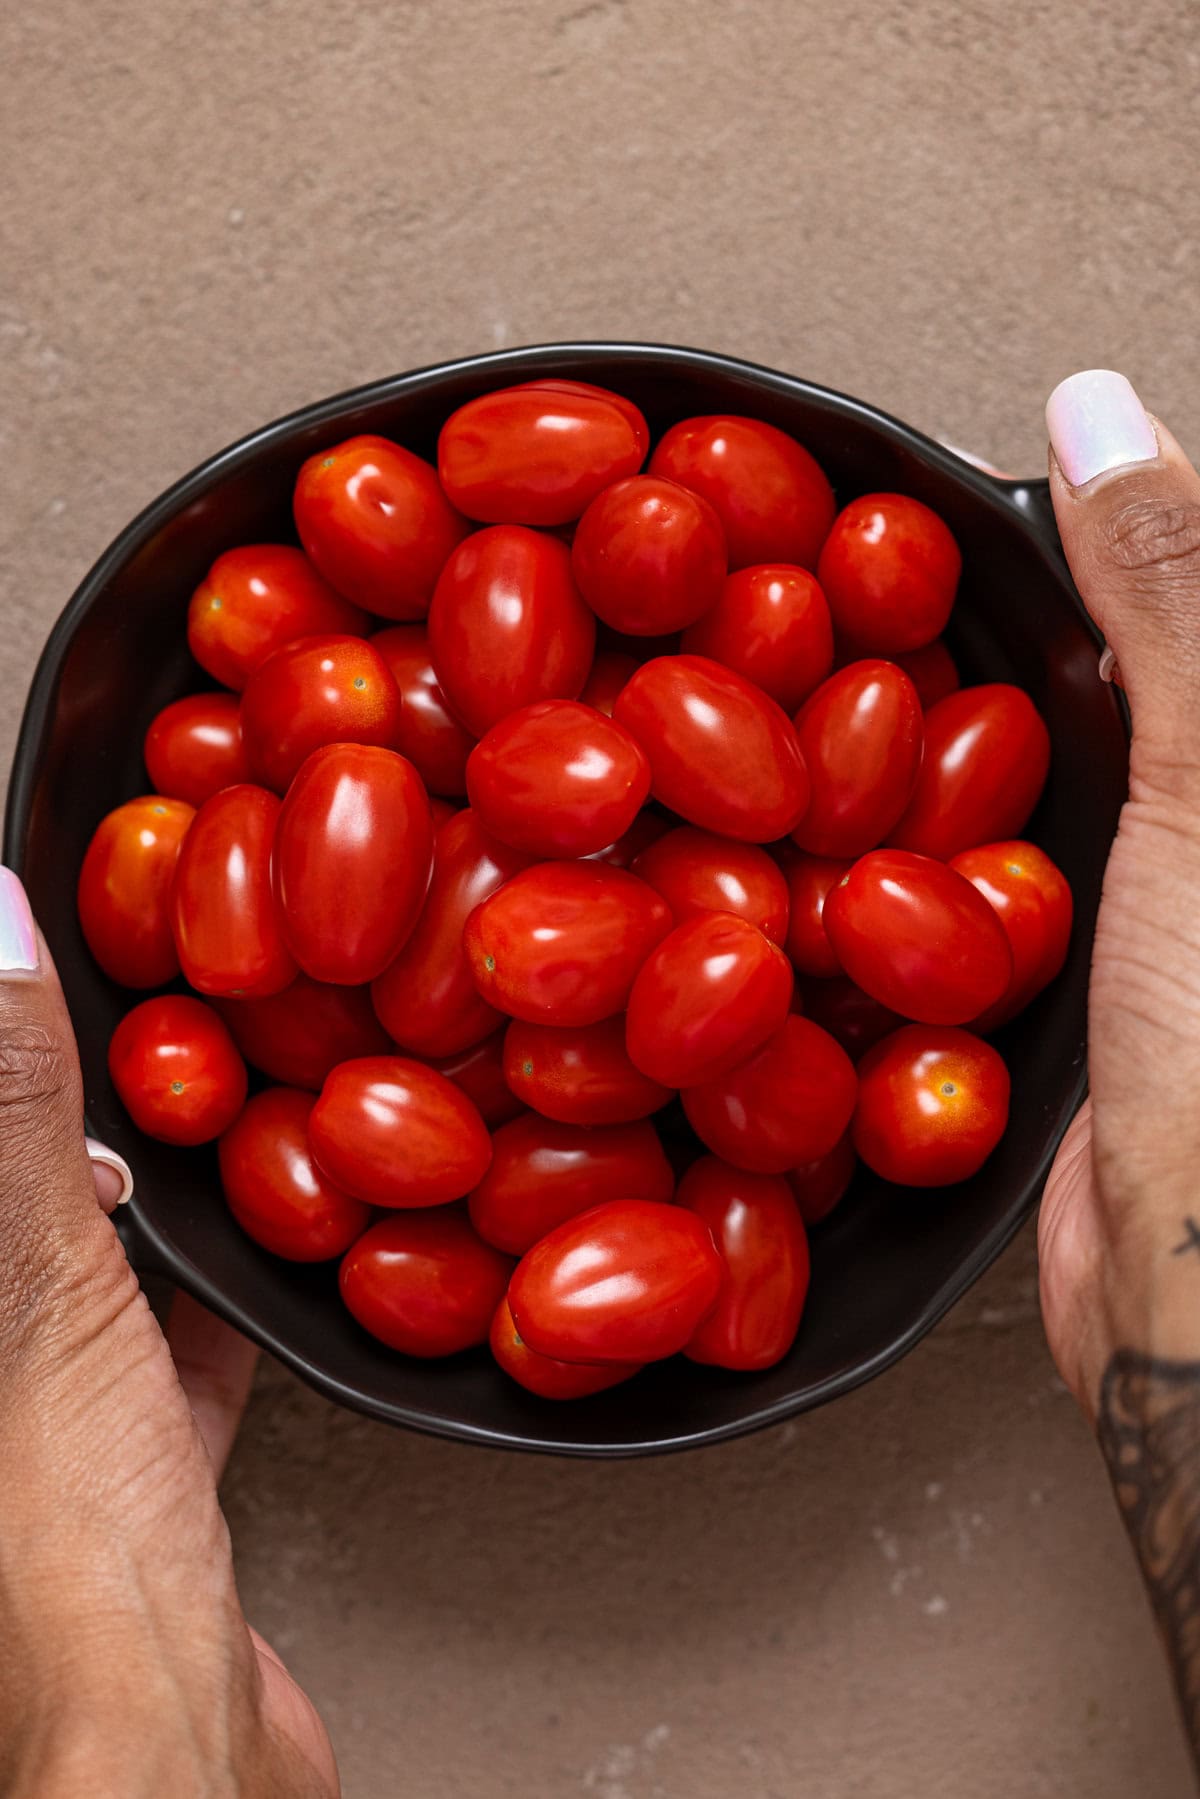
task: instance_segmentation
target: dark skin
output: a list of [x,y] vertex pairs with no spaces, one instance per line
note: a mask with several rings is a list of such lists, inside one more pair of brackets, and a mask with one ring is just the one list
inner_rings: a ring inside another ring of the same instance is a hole
[[[216,1488],[253,1372],[249,1347],[181,1298],[165,1338],[150,1313],[97,1197],[83,1143],[80,1081],[70,1024],[44,944],[36,973],[0,978],[0,1464],[5,1470],[4,1530],[0,1532],[0,1788],[14,1799],[144,1799],[204,1792],[225,1799],[326,1799],[339,1791],[331,1746],[314,1708],[243,1618]],[[1118,659],[1134,722],[1130,794],[1110,860],[1092,970],[1090,1103],[1071,1129],[1047,1186],[1040,1227],[1042,1298],[1047,1335],[1059,1369],[1094,1427],[1160,1624],[1194,1753],[1200,1745],[1200,1243],[1195,1182],[1200,1159],[1200,503],[1200,479],[1161,427],[1158,457],[1072,489],[1052,461],[1054,497],[1065,547],[1083,597]]]

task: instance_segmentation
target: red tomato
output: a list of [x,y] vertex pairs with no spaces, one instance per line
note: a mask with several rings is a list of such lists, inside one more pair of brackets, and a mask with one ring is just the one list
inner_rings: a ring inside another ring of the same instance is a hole
[[501,1300],[493,1319],[489,1337],[490,1347],[499,1366],[522,1386],[542,1398],[564,1400],[588,1396],[618,1384],[640,1371],[640,1363],[572,1364],[535,1354],[516,1331],[507,1297]]
[[963,689],[938,702],[925,716],[925,755],[909,805],[890,836],[891,845],[944,860],[977,845],[1014,838],[1024,828],[1042,791],[1049,766],[1050,742],[1047,727],[1027,694],[1015,686],[997,683]]
[[952,533],[937,514],[912,497],[890,493],[872,493],[851,501],[838,516],[821,551],[817,572],[837,630],[880,656],[918,649],[939,635],[951,614],[961,568],[961,555]]
[[686,419],[669,429],[656,448],[649,465],[650,473],[667,477],[702,495],[713,505],[724,527],[731,570],[767,563],[787,563],[813,569],[836,512],[832,491],[820,466],[793,438],[772,426],[752,418],[718,415]]
[[646,884],[626,872],[598,862],[541,863],[518,874],[471,913],[463,934],[463,947],[480,995],[499,1009],[530,1022],[568,1026],[593,1024],[625,1007],[637,970],[671,926],[667,905]]
[[509,1254],[522,1255],[557,1225],[618,1192],[624,1197],[668,1203],[674,1191],[674,1176],[652,1124],[645,1121],[589,1128],[557,1122],[528,1112],[494,1132],[492,1164],[469,1197],[469,1212],[475,1228],[484,1239]]
[[972,1022],[974,1030],[987,1033],[1016,1015],[1060,972],[1067,954],[1073,918],[1073,902],[1070,887],[1058,867],[1037,846],[1021,841],[1004,841],[966,851],[952,859],[950,866],[976,886],[995,910],[1009,940],[1013,961],[1013,973],[1009,988],[995,1006]]
[[923,727],[921,707],[914,686],[902,670],[884,660],[855,661],[825,681],[806,703],[794,722],[812,787],[808,809],[792,836],[802,849],[824,857],[856,857],[880,844],[900,818],[912,794],[922,761]]
[[788,894],[788,926],[785,949],[797,972],[805,975],[827,978],[840,973],[840,964],[824,928],[823,911],[828,894],[852,866],[852,861],[817,857],[790,850],[781,858]]
[[586,683],[579,697],[581,702],[611,718],[614,705],[617,697],[639,665],[638,661],[632,656],[616,650],[601,649],[597,651]]
[[587,679],[594,649],[595,623],[572,580],[569,549],[552,537],[517,526],[501,526],[474,534],[449,560],[437,588],[429,617],[429,639],[434,668],[448,704],[466,728],[477,736],[520,707],[545,698],[576,698]]
[[964,1180],[977,1171],[1000,1140],[1008,1119],[1010,1081],[1004,1062],[995,1049],[966,1031],[913,1025],[898,1030],[871,1050],[860,1066],[860,1088],[854,1126],[855,1147],[862,1160],[882,1178],[905,1186],[936,1187]]
[[333,633],[356,634],[367,628],[366,614],[331,588],[297,548],[284,545],[258,544],[231,550],[218,557],[190,600],[187,629],[189,649],[200,666],[225,686],[240,692],[255,669],[281,646],[302,636]]
[[679,827],[660,836],[633,861],[633,872],[655,889],[667,903],[676,926],[704,913],[729,913],[749,921],[774,943],[783,944],[788,928],[788,891],[782,872],[764,849],[689,827]]
[[830,1152],[845,1130],[853,1114],[857,1082],[852,1062],[832,1037],[805,1018],[791,1015],[753,1056],[728,1075],[684,1092],[682,1104],[692,1128],[709,1149],[733,1165],[764,1173],[782,1173]]
[[629,829],[613,842],[587,859],[601,861],[620,869],[631,869],[633,864],[650,845],[656,842],[672,828],[667,818],[651,810],[643,810],[635,818]]
[[444,826],[435,843],[433,873],[423,910],[412,933],[398,955],[373,983],[372,995],[377,1015],[393,1039],[409,1052],[423,1056],[455,1055],[480,1041],[502,1023],[502,1014],[479,995],[464,948],[463,929],[474,908],[526,866],[528,858],[488,837],[473,810],[463,810]]
[[423,624],[395,625],[375,634],[371,641],[389,669],[400,695],[401,708],[392,746],[412,762],[431,794],[459,797],[466,795],[466,760],[476,740],[453,718],[434,672],[430,655],[427,629]]
[[491,1320],[507,1286],[511,1262],[478,1239],[460,1206],[392,1216],[373,1225],[349,1250],[341,1266],[339,1283],[342,1300],[360,1325],[390,1348],[415,1357],[430,1358],[452,1355],[487,1341]]
[[845,1195],[852,1181],[858,1165],[852,1126],[826,1155],[789,1171],[786,1177],[800,1215],[806,1226],[813,1226],[829,1216]]
[[767,1369],[783,1359],[795,1340],[809,1285],[810,1259],[805,1229],[786,1179],[741,1170],[709,1155],[694,1162],[681,1180],[675,1202],[707,1224],[725,1269],[718,1301],[685,1347],[686,1358],[698,1363],[745,1371]]
[[430,1066],[450,1080],[474,1103],[490,1132],[519,1116],[526,1108],[506,1082],[503,1062],[504,1030],[500,1029],[484,1040],[456,1054],[430,1059]]
[[782,1023],[788,1013],[793,983],[791,969],[782,951],[746,920],[724,913],[705,913],[674,928],[649,956],[636,977],[628,1000],[626,1042],[630,1059],[644,1074],[668,1087],[689,1087],[725,1074],[749,1057]]
[[600,713],[573,700],[545,700],[523,708],[492,726],[469,756],[467,768],[468,796],[484,828],[502,841],[535,857],[583,857],[601,851],[630,828],[649,792],[650,770],[645,754],[624,729]]
[[643,415],[634,403],[621,394],[607,388],[584,382],[557,378],[541,378],[530,382],[517,384],[507,391],[546,390],[555,393],[583,396],[606,401],[617,408],[630,423],[643,457],[648,452],[650,441],[649,427]]
[[460,808],[451,801],[435,796],[430,796],[429,801],[435,836],[448,821],[457,815]]
[[454,412],[441,429],[437,461],[443,485],[452,502],[470,517],[489,523],[553,526],[577,519],[591,500],[609,484],[634,473],[644,457],[644,444],[625,410],[602,395],[532,386],[510,388],[477,397]]
[[390,1039],[375,1015],[367,986],[351,987],[318,982],[300,972],[285,990],[260,999],[220,999],[215,1005],[245,1059],[276,1083],[318,1092],[331,1069],[344,1060],[386,1053],[391,1047]]
[[968,1022],[1006,993],[1012,976],[1012,955],[1003,927],[983,896],[960,874],[933,859],[895,850],[878,850],[860,859],[830,894],[824,908],[825,928],[845,971],[855,983],[892,1010],[923,1023],[948,1025]]
[[77,905],[81,929],[93,957],[108,977],[126,987],[145,988],[165,984],[179,973],[179,961],[171,928],[170,894],[181,843],[195,815],[194,807],[182,801],[152,795],[129,800],[105,816],[94,833],[84,857],[78,882]]
[[316,749],[331,743],[355,743],[391,747],[397,738],[401,713],[400,696],[385,661],[371,643],[358,637],[310,637],[279,649],[249,678],[241,704],[241,722],[246,753],[259,781],[283,794],[307,757]]
[[809,782],[795,733],[782,708],[741,676],[701,656],[660,657],[642,666],[617,699],[613,718],[639,742],[650,760],[654,798],[693,824],[744,841],[767,843],[785,835],[799,823],[808,804]]
[[357,436],[307,459],[300,471],[293,500],[298,535],[314,564],[339,592],[381,617],[406,620],[424,617],[443,565],[470,528],[443,493],[434,469],[428,463],[385,437]]
[[518,1266],[509,1286],[509,1301],[517,1331],[534,1352],[569,1362],[643,1362],[666,1357],[682,1349],[716,1302],[725,1272],[708,1227],[694,1214],[675,1206],[637,1199],[617,1199],[568,1220],[535,1245]]
[[338,1190],[313,1163],[308,1149],[307,1124],[314,1102],[312,1094],[287,1087],[272,1087],[252,1097],[219,1142],[219,1160],[222,1185],[229,1208],[239,1225],[256,1243],[276,1255],[295,1262],[320,1262],[343,1254],[364,1231],[371,1219],[368,1206]]
[[154,790],[197,807],[224,787],[253,779],[242,741],[238,701],[232,694],[215,692],[189,695],[167,705],[153,720],[144,739],[144,759]]
[[316,1162],[339,1187],[370,1204],[400,1208],[437,1205],[461,1197],[479,1183],[491,1160],[491,1141],[477,1109],[453,1082],[421,1063],[394,1055],[357,1059],[340,1064],[328,1075],[309,1121],[309,1144]]
[[940,637],[918,649],[897,654],[894,659],[913,682],[922,708],[927,711],[942,698],[957,690],[961,684],[957,667],[947,647]]
[[834,650],[829,611],[817,581],[805,568],[771,564],[740,569],[728,577],[714,606],[684,633],[680,648],[686,653],[705,656],[737,671],[769,695],[789,713],[793,713],[831,672]]
[[201,993],[256,998],[280,992],[295,978],[297,967],[282,935],[271,889],[271,862],[277,839],[280,800],[261,787],[244,784],[214,794],[197,812],[180,851],[171,896],[171,919],[180,966],[187,982]]
[[178,1146],[192,1146],[215,1139],[231,1125],[245,1102],[247,1087],[246,1069],[223,1022],[209,1006],[190,996],[164,995],[141,1002],[122,1018],[112,1036],[108,1052],[108,1069],[118,1095],[136,1126],[147,1135]]
[[619,1015],[592,1025],[572,1028],[547,1026],[514,1019],[504,1037],[504,1076],[512,1093],[543,1116],[573,1125],[619,1124],[645,1118],[672,1098],[672,1090],[642,1074],[629,1058],[625,1043],[625,1019]]
[[672,481],[651,475],[637,475],[608,487],[593,499],[577,526],[572,549],[572,567],[581,593],[596,614],[615,630],[637,637],[676,632],[697,619],[719,600],[726,571],[726,546],[721,521],[707,500]]
[[901,1016],[883,1005],[845,976],[806,981],[803,992],[803,1010],[806,1016],[830,1033],[855,1062],[877,1042],[906,1021]]
[[402,755],[366,744],[330,743],[312,753],[289,788],[279,820],[274,863],[275,897],[287,945],[304,971],[316,981],[333,981],[350,988],[375,979],[401,951],[423,907],[433,861],[433,820],[420,775]]

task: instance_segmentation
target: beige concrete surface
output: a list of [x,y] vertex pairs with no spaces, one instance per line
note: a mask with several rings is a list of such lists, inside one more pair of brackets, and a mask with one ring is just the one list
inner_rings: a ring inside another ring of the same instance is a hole
[[[240,0],[10,0],[0,16],[0,379],[0,605],[6,758],[25,681],[46,629],[83,571],[136,508],[197,459],[262,420],[322,393],[447,354],[571,335],[660,338],[739,352],[854,391],[1021,472],[1041,467],[1043,395],[1074,366],[1123,367],[1193,448],[1200,444],[1200,367],[1195,354],[1200,37],[1191,0],[907,0]],[[499,1456],[402,1436],[330,1409],[275,1369],[263,1370],[225,1491],[248,1611],[311,1689],[330,1722],[350,1799],[1024,1799],[1180,1799],[1191,1790],[1152,1633],[1091,1443],[1051,1373],[1036,1313],[1031,1235],[908,1363],[849,1402],[751,1441],[655,1464],[588,1466]]]

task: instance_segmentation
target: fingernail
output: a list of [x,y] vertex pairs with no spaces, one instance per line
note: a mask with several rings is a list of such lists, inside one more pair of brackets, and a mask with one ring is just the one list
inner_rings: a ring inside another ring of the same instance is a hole
[[132,1172],[123,1157],[98,1140],[86,1137],[85,1146],[92,1165],[97,1196],[105,1211],[110,1211],[129,1201],[133,1194],[134,1184]]
[[1102,473],[1156,459],[1159,451],[1155,431],[1132,385],[1122,373],[1100,369],[1080,372],[1064,380],[1053,391],[1046,405],[1046,419],[1053,452],[1069,485],[1078,488]]
[[37,935],[31,910],[22,883],[10,869],[0,866],[0,973],[37,970],[38,962]]

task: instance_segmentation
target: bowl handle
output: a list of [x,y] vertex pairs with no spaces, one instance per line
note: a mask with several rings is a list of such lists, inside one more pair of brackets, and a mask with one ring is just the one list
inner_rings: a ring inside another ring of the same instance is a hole
[[1063,556],[1048,478],[1028,479],[997,477],[994,484],[1005,499],[1031,526],[1047,548]]

